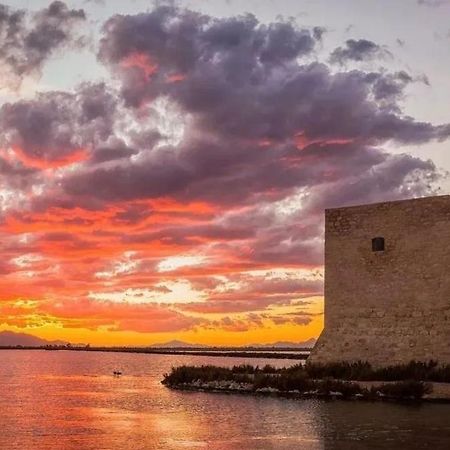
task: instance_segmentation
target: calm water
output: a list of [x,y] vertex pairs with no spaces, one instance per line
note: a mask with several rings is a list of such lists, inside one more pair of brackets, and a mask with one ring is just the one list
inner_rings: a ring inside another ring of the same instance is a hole
[[[230,450],[275,449],[450,449],[450,405],[434,405],[412,406],[372,403],[301,401],[220,394],[192,393],[171,391],[160,384],[163,373],[169,371],[171,366],[184,363],[195,364],[206,363],[228,365],[245,362],[260,364],[288,365],[294,362],[184,356],[102,353],[30,351],[1,351],[0,356],[0,449],[104,450],[197,449]],[[124,370],[124,376],[115,379],[111,372],[116,369]]]

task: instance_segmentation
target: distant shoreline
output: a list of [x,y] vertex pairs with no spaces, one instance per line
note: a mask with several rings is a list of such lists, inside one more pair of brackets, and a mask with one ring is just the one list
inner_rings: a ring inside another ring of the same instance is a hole
[[79,347],[57,346],[42,346],[38,347],[32,346],[0,346],[0,350],[36,350],[59,351],[109,352],[128,353],[175,355],[207,356],[212,357],[258,358],[263,359],[278,359],[301,360],[306,360],[310,353],[310,349],[286,348],[266,348],[263,350],[251,347],[245,348],[235,348],[231,347],[219,348],[215,347],[206,349],[191,347],[193,348],[151,348],[129,347]]

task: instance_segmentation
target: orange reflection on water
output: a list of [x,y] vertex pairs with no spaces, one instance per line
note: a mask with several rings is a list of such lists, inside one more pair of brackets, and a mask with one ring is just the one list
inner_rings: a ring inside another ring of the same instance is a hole
[[[355,448],[354,443],[362,444],[358,448],[377,448],[388,440],[392,448],[403,450],[415,448],[441,448],[440,444],[450,441],[450,430],[447,417],[448,409],[447,405],[424,405],[420,407],[382,403],[301,401],[264,397],[175,391],[165,388],[160,382],[163,373],[180,364],[196,364],[231,365],[247,363],[263,365],[268,363],[278,365],[292,364],[296,361],[186,356],[56,351],[3,351],[0,369],[0,449],[11,450],[157,450],[197,449],[226,450],[274,450]],[[113,377],[113,371],[119,369],[124,373],[123,377]]]

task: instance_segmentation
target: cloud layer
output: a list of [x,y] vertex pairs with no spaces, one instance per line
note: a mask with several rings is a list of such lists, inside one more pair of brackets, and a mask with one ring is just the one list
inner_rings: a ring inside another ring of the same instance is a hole
[[[317,52],[324,31],[320,28],[303,29],[291,20],[264,25],[251,15],[220,19],[165,5],[145,14],[112,16],[105,24],[97,58],[110,70],[111,82],[81,84],[75,92],[47,92],[0,107],[0,191],[2,254],[0,292],[5,304],[2,315],[5,324],[23,326],[51,322],[60,326],[146,333],[212,329],[235,333],[278,326],[307,327],[318,314],[310,300],[322,295],[322,222],[323,208],[380,200],[389,200],[431,194],[443,176],[433,163],[402,152],[389,153],[388,146],[417,145],[449,138],[450,126],[418,121],[404,113],[401,102],[414,78],[406,72],[346,70],[344,62],[383,57],[385,50],[374,42],[349,40],[321,62]],[[16,20],[23,37],[42,29],[51,36],[39,43],[39,58],[25,58],[31,65],[25,67],[14,57],[9,67],[18,75],[40,68],[47,56],[70,40],[66,25],[85,19],[83,13],[56,2],[34,16],[31,27],[24,29],[23,12],[3,12],[9,28]],[[14,40],[11,48],[20,56],[30,51],[23,38]]]

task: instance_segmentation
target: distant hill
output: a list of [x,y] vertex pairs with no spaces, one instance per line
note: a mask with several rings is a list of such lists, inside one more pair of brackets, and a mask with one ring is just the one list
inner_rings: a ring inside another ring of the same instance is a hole
[[[269,348],[311,348],[315,345],[316,339],[312,338],[308,340],[301,342],[277,341],[277,342],[266,344],[252,344],[241,346],[243,348],[262,348],[260,349]],[[210,346],[199,344],[192,344],[182,341],[177,340],[173,340],[168,342],[162,343],[153,344],[148,347],[153,348],[211,348],[216,346]],[[222,346],[228,348],[233,346]]]
[[64,341],[49,341],[29,334],[23,333],[17,333],[10,331],[4,331],[0,331],[0,346],[7,347],[21,346],[28,347],[38,347],[48,345],[64,345],[68,343]]
[[[49,345],[53,345],[62,346],[67,344],[67,341],[56,340],[52,341],[46,340],[27,333],[18,333],[6,330],[4,331],[0,331],[0,347],[14,347],[18,346],[29,347],[39,347]],[[263,349],[268,348],[312,348],[317,340],[312,338],[306,341],[300,342],[278,341],[273,343],[263,344],[251,344],[242,346],[239,348],[259,348]],[[163,343],[159,343],[148,346],[150,348],[158,348],[165,349],[176,348],[180,349],[183,348],[187,349],[192,348],[200,349],[217,348],[233,348],[233,346],[219,346],[217,347],[199,344],[194,344],[178,340],[174,340]],[[74,347],[85,346],[85,344],[72,344]]]
[[305,341],[298,342],[282,341],[278,341],[273,343],[263,344],[255,344],[249,345],[249,347],[266,348],[311,348],[315,345],[316,341],[316,338],[312,338]]
[[207,347],[207,346],[199,344],[192,344],[182,341],[177,340],[173,340],[168,342],[163,343],[159,343],[150,345],[149,347],[154,348],[200,348]]

